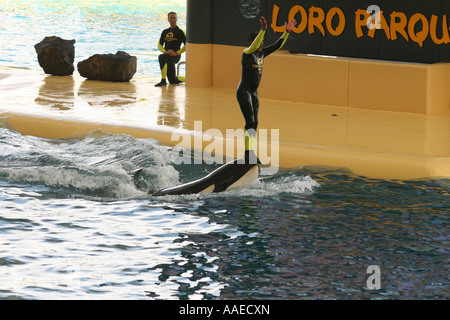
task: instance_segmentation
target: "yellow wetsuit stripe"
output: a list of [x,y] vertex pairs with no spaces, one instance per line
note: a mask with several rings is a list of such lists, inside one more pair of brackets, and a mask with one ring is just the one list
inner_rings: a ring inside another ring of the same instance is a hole
[[179,55],[185,52],[186,50],[186,46],[181,47],[183,48],[179,48],[181,49],[177,51],[178,56]]
[[255,139],[255,135],[253,133],[252,135],[246,130],[245,129],[244,134],[245,150],[254,150]]
[[163,53],[167,52],[166,51],[166,50],[163,46],[159,41],[158,39],[158,49]]
[[289,34],[290,33],[285,31],[280,38],[281,39],[283,39],[283,41],[281,45],[277,50],[281,49],[284,45],[289,35]]
[[165,80],[167,76],[167,64],[165,64],[163,68],[161,70],[161,78]]
[[244,50],[245,55],[246,54],[250,54],[254,52],[258,49],[262,42],[265,34],[265,31],[261,29],[257,36],[249,47]]

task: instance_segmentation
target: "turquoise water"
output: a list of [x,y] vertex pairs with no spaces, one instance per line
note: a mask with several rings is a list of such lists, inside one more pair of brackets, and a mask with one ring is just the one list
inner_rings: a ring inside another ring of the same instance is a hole
[[162,30],[168,27],[167,13],[171,11],[177,12],[179,18],[178,25],[186,31],[186,0],[171,0],[163,1],[149,0],[145,1],[133,0],[33,0],[0,0],[0,16],[2,23],[0,30],[0,66],[23,67],[40,70],[34,45],[40,42],[44,37],[56,35],[64,39],[75,39],[75,58],[74,67],[79,62],[95,54],[114,53],[121,50],[137,57],[137,74],[146,75],[159,75],[158,54],[157,43]]
[[[149,187],[168,187],[203,176],[217,166],[173,164],[171,149],[153,140],[95,132],[84,138],[55,140],[25,136],[0,125],[0,299],[372,299],[449,299],[449,198],[450,184],[449,180],[387,181],[358,177],[345,170],[326,168],[300,168],[262,177],[256,185],[243,189],[211,195],[151,197],[135,188],[128,172],[144,166],[143,178]],[[0,64],[39,69],[33,46],[45,36],[54,34],[69,39],[76,39],[76,62],[93,54],[125,50],[138,56],[138,72],[147,75],[158,75],[156,42],[160,32],[166,25],[166,10],[178,10],[181,27],[185,21],[185,5],[183,1],[0,1],[0,14],[5,28],[0,29]],[[368,288],[368,267],[375,265],[380,269],[380,287]]]

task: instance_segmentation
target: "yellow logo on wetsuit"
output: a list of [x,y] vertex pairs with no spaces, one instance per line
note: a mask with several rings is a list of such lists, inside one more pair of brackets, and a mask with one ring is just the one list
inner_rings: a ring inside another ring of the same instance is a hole
[[258,58],[258,64],[253,64],[252,67],[257,68],[263,68],[263,60],[262,58]]
[[175,38],[174,39],[174,34],[171,32],[170,32],[166,34],[165,41],[176,41],[179,39]]

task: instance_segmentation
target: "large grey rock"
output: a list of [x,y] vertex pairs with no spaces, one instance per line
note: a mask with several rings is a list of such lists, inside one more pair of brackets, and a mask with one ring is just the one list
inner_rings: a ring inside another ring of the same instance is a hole
[[128,54],[127,52],[119,51],[115,54],[96,54],[85,60],[78,63],[78,70],[81,76],[91,80],[116,81],[121,82],[130,81],[136,72],[137,64],[137,58]]
[[74,46],[75,40],[65,40],[56,36],[49,36],[51,37],[46,37],[39,43],[34,46],[37,54],[39,63],[46,74],[57,75],[59,76],[72,75],[74,71],[73,61],[74,63],[75,50]]

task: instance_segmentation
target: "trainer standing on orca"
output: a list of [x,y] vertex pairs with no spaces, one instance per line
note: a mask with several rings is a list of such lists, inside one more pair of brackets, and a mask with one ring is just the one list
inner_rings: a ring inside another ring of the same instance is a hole
[[[158,44],[158,48],[162,53],[159,57],[159,62],[161,70],[161,82],[160,82],[154,86],[167,86],[166,77],[171,84],[178,84],[182,82],[176,75],[175,70],[175,64],[179,62],[181,58],[181,54],[186,51],[186,35],[184,31],[177,26],[178,19],[176,12],[170,12],[168,15],[168,20],[170,27],[162,31]],[[181,47],[182,43],[185,46]]]
[[[251,161],[259,161],[253,153],[255,139],[258,122],[259,98],[257,90],[261,81],[264,58],[282,47],[286,41],[290,32],[297,23],[293,18],[289,23],[285,22],[285,31],[275,43],[267,47],[263,47],[263,40],[267,27],[267,23],[264,17],[260,18],[261,29],[259,33],[253,32],[249,37],[250,46],[243,51],[241,63],[242,65],[242,73],[241,78],[236,95],[239,105],[245,119],[245,158]],[[255,158],[250,159],[251,156]]]

